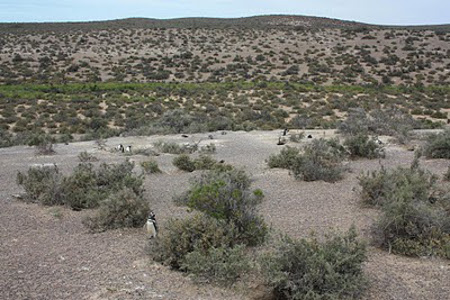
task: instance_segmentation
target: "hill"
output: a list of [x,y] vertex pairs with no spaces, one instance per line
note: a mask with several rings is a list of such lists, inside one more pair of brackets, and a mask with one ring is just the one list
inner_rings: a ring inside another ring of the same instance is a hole
[[448,84],[450,65],[450,25],[399,27],[379,26],[332,19],[300,16],[261,16],[235,19],[193,18],[162,20],[133,18],[121,20],[78,23],[0,23],[0,83],[40,82],[48,83],[112,81],[125,82],[130,81],[147,82],[151,81],[174,82],[212,82],[244,80],[310,82],[317,84],[400,84],[413,85]]

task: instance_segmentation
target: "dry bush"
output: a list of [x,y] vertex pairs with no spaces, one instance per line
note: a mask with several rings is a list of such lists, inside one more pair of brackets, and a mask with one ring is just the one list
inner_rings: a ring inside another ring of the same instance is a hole
[[268,285],[272,288],[277,299],[356,299],[361,297],[367,284],[362,267],[367,258],[365,243],[358,240],[356,231],[353,226],[347,234],[334,234],[329,236],[322,242],[315,238],[295,240],[285,236],[275,243],[275,250],[264,255],[261,260],[262,268]]
[[142,227],[145,223],[149,214],[150,210],[148,203],[141,195],[137,195],[133,190],[125,188],[116,193],[112,194],[105,200],[101,202],[96,215],[88,218],[84,220],[84,224],[93,232],[101,232],[107,230],[121,228],[133,228]]

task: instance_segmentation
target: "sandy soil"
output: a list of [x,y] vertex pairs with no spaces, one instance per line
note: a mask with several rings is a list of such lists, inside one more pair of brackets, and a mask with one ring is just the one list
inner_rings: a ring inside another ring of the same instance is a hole
[[[54,208],[22,203],[12,196],[22,191],[15,183],[16,171],[27,170],[30,165],[36,163],[56,163],[63,172],[69,172],[78,162],[77,155],[82,151],[87,151],[98,157],[101,162],[121,162],[126,158],[121,154],[98,149],[94,142],[80,142],[56,147],[57,154],[52,156],[35,156],[33,148],[25,147],[0,148],[0,299],[252,299],[259,298],[258,287],[248,291],[240,285],[231,289],[195,285],[186,277],[150,261],[145,253],[146,237],[141,229],[116,230],[99,234],[89,234],[80,221],[92,212],[87,211],[75,212],[65,208]],[[128,137],[111,138],[107,142],[107,147],[112,148],[118,144],[132,145],[134,149],[151,147],[152,143],[160,139],[181,142],[196,142],[203,138],[201,145],[213,142],[217,148],[215,158],[245,168],[254,178],[254,186],[262,189],[267,197],[260,211],[274,229],[299,237],[306,236],[313,230],[321,234],[334,228],[345,230],[355,223],[363,238],[369,240],[371,227],[377,214],[376,210],[365,208],[358,203],[357,176],[362,172],[379,168],[380,163],[388,167],[410,164],[414,154],[396,145],[387,145],[387,158],[380,161],[358,160],[349,162],[350,171],[342,181],[333,184],[321,182],[297,182],[286,170],[268,169],[264,161],[270,154],[279,152],[281,148],[276,145],[279,131],[256,131],[248,133],[243,132],[213,133],[214,140],[208,139],[206,134],[197,134],[184,139],[180,136]],[[371,246],[369,250],[369,260],[364,266],[371,285],[364,299],[450,299],[450,261],[433,258],[409,258],[391,255]],[[164,174],[146,176],[145,182],[146,194],[162,229],[169,218],[186,215],[186,209],[174,206],[171,200],[173,196],[187,189],[190,178],[199,173],[183,173],[170,165],[173,155],[163,154],[156,158]],[[450,163],[446,160],[423,160],[421,165],[439,175],[444,174]],[[149,158],[134,154],[131,159],[136,162],[136,171],[141,172],[138,163]],[[333,135],[332,131],[309,131],[315,137]]]

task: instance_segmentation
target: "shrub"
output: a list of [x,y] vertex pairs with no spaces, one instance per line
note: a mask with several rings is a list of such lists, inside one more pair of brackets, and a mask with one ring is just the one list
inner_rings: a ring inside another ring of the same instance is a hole
[[396,109],[382,110],[372,110],[369,115],[362,109],[351,109],[348,116],[338,127],[339,132],[346,135],[351,135],[355,136],[361,134],[388,135],[395,136],[400,143],[405,143],[409,138],[409,131],[418,126],[418,123],[413,119],[411,115],[405,114],[400,110]]
[[149,205],[141,195],[137,195],[132,189],[125,188],[114,194],[111,194],[106,200],[101,202],[97,214],[94,216],[84,220],[85,225],[95,232],[99,232],[112,229],[131,227],[142,227],[145,223],[150,210]]
[[409,197],[424,201],[428,200],[431,188],[434,184],[436,180],[436,177],[420,168],[414,163],[410,168],[398,167],[392,171],[388,171],[383,167],[378,171],[368,172],[367,174],[363,174],[358,178],[360,186],[362,187],[361,194],[361,198],[364,203],[375,206],[382,206],[396,196],[394,195],[403,189],[409,192]]
[[362,157],[371,159],[378,158],[385,158],[385,153],[383,147],[377,143],[376,138],[371,138],[365,134],[359,134],[355,136],[350,136],[345,139],[344,144],[352,157]]
[[145,173],[149,174],[160,173],[162,172],[159,167],[157,162],[156,161],[152,159],[147,161],[141,162],[141,166],[143,169]]
[[444,180],[449,181],[450,181],[450,166],[449,166],[447,171],[444,175]]
[[418,156],[410,168],[399,167],[391,171],[383,170],[360,177],[360,183],[362,187],[362,200],[372,205],[381,206],[382,213],[377,223],[377,227],[381,240],[381,245],[390,251],[400,254],[421,256],[428,255],[436,255],[450,258],[450,249],[449,245],[450,239],[450,195],[438,195],[434,187],[436,177],[420,168],[418,164]]
[[245,255],[245,245],[238,245],[233,247],[227,247],[221,246],[217,248],[213,247],[209,248],[206,252],[200,249],[196,249],[186,255],[182,264],[182,269],[193,275],[195,280],[199,282],[203,281],[212,282],[223,285],[231,285],[243,274],[249,271],[251,267],[250,260]]
[[183,154],[173,159],[173,163],[176,167],[183,171],[192,172],[196,170],[215,170],[224,171],[231,170],[234,168],[230,165],[220,163],[216,160],[207,155],[200,155],[197,159],[192,159],[187,155]]
[[106,191],[101,191],[98,187],[97,175],[92,164],[79,164],[69,176],[63,178],[62,184],[62,188],[64,196],[64,203],[73,209],[78,210],[89,208],[94,208],[98,206],[100,202],[108,196]]
[[321,243],[314,237],[307,239],[294,240],[288,237],[283,237],[276,246],[276,250],[262,257],[262,265],[266,280],[273,289],[277,299],[354,299],[360,297],[366,284],[366,280],[363,274],[362,265],[366,258],[366,244],[357,240],[356,230],[353,226],[346,235],[339,234],[331,236]]
[[276,155],[271,155],[268,160],[267,162],[269,167],[272,168],[284,168],[289,169],[292,167],[300,153],[300,149],[293,147],[286,146],[286,147],[281,150],[280,154]]
[[22,186],[25,190],[25,201],[29,202],[38,203],[45,205],[63,205],[63,195],[61,189],[61,184],[62,177],[56,165],[52,166],[32,167],[28,169],[27,173],[18,172],[17,177],[17,184]]
[[383,207],[383,213],[378,222],[378,227],[382,234],[382,245],[394,253],[412,256],[430,256],[435,255],[444,257],[450,259],[450,212],[445,210],[439,204],[421,201],[401,195],[398,195]]
[[97,172],[91,163],[80,163],[69,176],[61,176],[57,167],[33,167],[29,169],[27,175],[19,172],[17,176],[17,183],[24,186],[26,193],[25,197],[27,201],[36,202],[46,205],[68,205],[73,209],[78,210],[97,207],[101,202],[112,194],[126,188],[131,189],[136,195],[141,196],[143,192],[143,176],[135,176],[132,172],[134,164],[126,160],[124,163],[113,165],[101,164]]
[[231,247],[235,244],[235,228],[232,224],[228,224],[223,220],[219,220],[199,213],[186,219],[170,219],[165,227],[165,230],[157,238],[154,243],[150,245],[150,254],[155,261],[158,261],[175,269],[180,269],[185,261],[186,255],[195,251],[205,254],[210,248]]
[[342,165],[342,161],[346,154],[345,150],[336,139],[328,140],[322,138],[312,141],[314,142],[304,147],[304,153],[298,156],[292,165],[291,169],[295,177],[307,181],[311,181],[322,180],[328,182],[334,182],[340,180],[343,176],[344,169]]
[[88,151],[82,151],[78,156],[78,160],[79,158],[80,162],[85,163],[90,162],[94,162],[98,161],[98,158],[94,156],[94,155],[87,152]]
[[195,163],[190,157],[189,155],[183,154],[178,156],[173,159],[173,165],[180,169],[181,170],[189,172],[191,172],[195,171],[196,168]]
[[200,153],[207,154],[212,154],[216,153],[216,147],[214,143],[210,143],[209,145],[202,146],[199,151]]
[[292,134],[289,136],[289,140],[292,142],[296,143],[300,143],[303,138],[305,137],[305,133],[303,132],[296,134]]
[[45,134],[35,133],[37,134],[32,134],[29,138],[27,142],[28,146],[35,146],[35,149],[36,155],[51,155],[56,153],[53,148],[54,139],[49,135]]
[[176,203],[188,206],[189,208],[199,210],[210,216],[221,220],[225,220],[229,223],[234,224],[239,234],[236,238],[237,242],[252,246],[257,245],[264,241],[268,229],[261,216],[257,215],[256,206],[263,201],[263,194],[261,190],[250,191],[250,179],[243,170],[234,170],[222,171],[215,170],[203,174],[194,181],[191,189],[179,197],[175,199]]
[[159,141],[155,143],[154,144],[154,145],[158,150],[159,151],[163,153],[176,154],[189,154],[194,152],[198,150],[198,145],[196,144],[190,144],[180,145],[176,143],[172,142],[167,142]]
[[450,129],[443,130],[443,132],[429,136],[425,145],[423,149],[423,154],[428,158],[443,158],[450,159]]

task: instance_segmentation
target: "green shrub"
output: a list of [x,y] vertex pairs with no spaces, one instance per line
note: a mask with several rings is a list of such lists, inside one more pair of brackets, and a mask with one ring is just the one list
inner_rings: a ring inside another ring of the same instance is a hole
[[63,194],[61,190],[61,183],[62,177],[56,165],[52,166],[44,166],[30,167],[26,173],[18,172],[17,177],[17,184],[22,186],[25,190],[24,200],[28,202],[39,203],[45,205],[63,205]]
[[450,129],[447,129],[442,132],[438,134],[434,134],[428,137],[427,141],[423,149],[423,154],[428,158],[443,158],[450,159]]
[[105,200],[101,202],[97,214],[84,220],[85,225],[95,232],[101,232],[109,229],[142,227],[145,223],[150,211],[149,205],[141,195],[137,195],[132,189],[125,188],[111,195]]
[[97,207],[101,202],[112,194],[126,188],[131,189],[136,195],[141,196],[143,192],[143,177],[134,175],[132,171],[134,167],[133,163],[126,161],[124,163],[113,165],[102,164],[97,171],[91,163],[82,163],[77,166],[70,175],[66,176],[61,175],[56,167],[41,166],[29,168],[27,175],[19,172],[17,176],[17,183],[24,186],[26,193],[25,197],[27,201],[36,202],[46,205],[68,205],[73,209],[78,210]]
[[300,149],[293,147],[286,146],[286,147],[281,150],[280,154],[276,155],[271,155],[268,160],[267,162],[269,167],[272,168],[282,168],[289,169],[292,167],[300,153]]
[[271,155],[268,160],[269,167],[273,168],[277,167],[282,168],[286,168],[292,171],[295,177],[307,181],[323,180],[329,182],[334,182],[342,178],[344,169],[341,162],[346,157],[346,149],[335,139],[327,140],[322,138],[313,141],[304,147],[303,152],[296,148],[286,146],[278,155]]
[[359,134],[355,136],[350,136],[345,139],[344,144],[348,151],[352,157],[360,157],[372,159],[377,158],[385,158],[385,153],[383,147],[377,143],[376,138],[371,138],[365,134]]
[[436,255],[450,258],[450,249],[449,245],[450,239],[450,195],[439,195],[434,188],[436,177],[420,168],[418,164],[418,156],[410,168],[398,167],[391,171],[382,169],[360,177],[360,183],[362,187],[362,200],[370,205],[381,206],[382,213],[377,223],[377,227],[381,241],[381,245],[390,251],[400,254],[421,256],[430,255]]
[[183,154],[178,156],[173,159],[173,165],[180,169],[181,170],[189,172],[191,172],[195,171],[196,167],[195,162],[191,159],[189,155],[185,154]]
[[185,261],[186,255],[195,251],[205,254],[210,248],[231,247],[235,245],[235,240],[236,230],[233,224],[228,224],[223,220],[216,219],[203,214],[196,214],[186,219],[170,219],[166,225],[164,230],[150,246],[150,254],[153,259],[171,267],[175,269],[180,269]]
[[401,192],[405,189],[410,193],[408,196],[423,201],[427,201],[430,193],[430,191],[436,180],[435,176],[413,164],[410,168],[398,167],[396,169],[389,171],[383,167],[378,171],[368,172],[367,174],[363,174],[358,178],[360,186],[362,187],[361,194],[361,198],[364,203],[375,206],[381,206],[390,201],[394,198],[396,193]]
[[384,205],[382,209],[383,213],[378,222],[378,227],[382,234],[382,245],[394,253],[412,256],[441,256],[450,259],[450,212],[438,204],[421,201],[401,195],[397,195],[392,201]]
[[250,186],[251,180],[243,170],[234,170],[222,171],[214,170],[200,175],[193,183],[192,188],[175,200],[178,204],[185,205],[192,209],[201,211],[217,219],[225,220],[229,223],[234,224],[239,234],[236,238],[237,242],[252,246],[257,245],[264,241],[268,229],[261,216],[257,215],[256,206],[262,202],[263,198],[263,194],[261,190],[250,191]]
[[162,172],[159,167],[157,162],[154,160],[152,159],[147,161],[141,162],[141,166],[143,169],[145,173],[149,174],[160,173]]
[[238,245],[233,247],[226,247],[222,246],[209,248],[206,252],[200,249],[196,249],[185,256],[181,268],[189,273],[194,275],[194,279],[198,282],[212,282],[223,285],[230,285],[236,282],[239,277],[249,271],[251,267],[250,260],[245,255],[245,245]]
[[63,191],[64,199],[64,203],[73,209],[78,210],[97,207],[101,201],[105,199],[108,195],[106,191],[100,190],[98,186],[97,175],[96,171],[94,169],[92,164],[79,164],[70,175],[63,178],[61,188]]
[[357,239],[356,231],[353,226],[347,234],[329,236],[325,241],[320,242],[314,237],[307,239],[294,240],[288,237],[284,237],[277,243],[275,252],[264,255],[261,262],[267,283],[271,286],[277,299],[356,299],[362,295],[367,282],[363,274],[362,265],[366,258],[366,245]]
[[328,140],[322,138],[312,141],[314,142],[304,147],[304,153],[298,156],[292,165],[291,169],[295,177],[307,181],[313,181],[322,180],[328,182],[334,182],[340,180],[343,176],[344,168],[342,165],[342,161],[346,154],[345,150],[336,139]]

